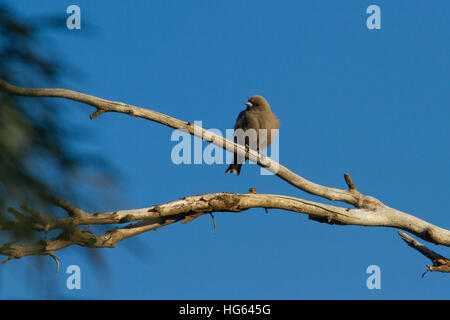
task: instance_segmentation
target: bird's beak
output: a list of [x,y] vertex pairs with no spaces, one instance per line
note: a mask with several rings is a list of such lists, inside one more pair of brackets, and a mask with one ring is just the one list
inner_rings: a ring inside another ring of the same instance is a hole
[[254,105],[250,102],[247,102],[244,104],[248,107],[252,107]]

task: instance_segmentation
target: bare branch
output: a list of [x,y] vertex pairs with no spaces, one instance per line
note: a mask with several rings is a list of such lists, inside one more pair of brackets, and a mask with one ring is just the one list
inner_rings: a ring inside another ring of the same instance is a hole
[[[17,220],[0,224],[0,230],[12,228],[23,222],[28,222],[34,230],[47,231],[56,228],[64,229],[59,237],[49,240],[44,245],[40,242],[32,245],[0,244],[0,254],[7,255],[7,260],[33,254],[43,254],[50,255],[57,250],[73,244],[92,247],[113,247],[118,242],[129,237],[180,221],[187,223],[207,213],[218,212],[240,212],[249,208],[280,209],[307,214],[313,220],[330,224],[392,227],[409,232],[426,241],[450,247],[450,231],[436,226],[411,215],[389,207],[377,199],[359,192],[349,174],[344,175],[348,189],[331,188],[310,181],[292,172],[285,167],[261,154],[188,122],[182,121],[158,112],[65,89],[22,88],[14,86],[0,79],[0,89],[15,95],[34,97],[60,97],[90,105],[97,110],[91,114],[91,120],[106,112],[117,112],[149,120],[176,129],[182,130],[231,152],[246,158],[269,170],[290,184],[308,193],[333,201],[340,201],[351,205],[357,209],[338,207],[281,195],[256,194],[256,189],[244,194],[218,193],[187,197],[176,201],[143,209],[129,210],[89,214],[62,199],[48,198],[56,205],[67,211],[69,217],[62,219],[48,219],[42,214],[24,206],[25,213],[14,209],[8,210]],[[448,267],[448,259],[441,257],[433,259],[430,250],[401,232],[400,236],[411,246],[433,260],[433,267],[429,267],[429,271],[441,271]],[[121,228],[115,228],[100,236],[95,235],[89,230],[81,229],[78,225],[113,224],[121,224],[137,221]]]
[[90,118],[94,118],[100,114],[106,112],[116,112],[126,114],[156,122],[172,128],[182,130],[227,150],[247,158],[272,172],[282,179],[294,186],[308,193],[316,195],[334,201],[342,201],[361,208],[368,207],[374,207],[373,198],[368,198],[358,193],[353,193],[348,190],[326,187],[312,182],[292,172],[285,167],[257,152],[253,150],[246,150],[245,146],[239,145],[221,136],[206,130],[189,122],[182,121],[155,111],[134,106],[119,102],[110,101],[93,96],[66,89],[53,89],[25,88],[14,86],[0,79],[0,89],[15,95],[33,97],[57,97],[64,98],[84,103],[94,107],[97,111],[92,114]]
[[[180,221],[187,223],[205,214],[210,214],[214,212],[241,212],[253,208],[267,208],[307,214],[315,220],[332,224],[345,225],[376,226],[399,228],[420,236],[432,230],[438,234],[440,228],[414,217],[404,214],[393,216],[389,210],[372,211],[367,209],[348,209],[320,203],[282,195],[247,193],[243,194],[229,193],[214,193],[185,197],[178,200],[145,208],[101,213],[84,213],[75,219],[71,217],[58,219],[53,225],[63,229],[62,233],[56,238],[35,243],[31,245],[7,244],[0,245],[0,254],[9,256],[8,260],[14,258],[20,258],[24,256],[41,254],[48,255],[58,250],[74,244],[94,248],[114,247],[118,242],[133,236],[165,226]],[[100,224],[128,224],[120,228],[114,228],[99,237],[89,230],[78,227],[82,225],[97,225]],[[72,219],[70,224],[66,219]],[[72,204],[66,203],[74,209]],[[36,230],[42,231],[41,227]],[[414,224],[410,222],[414,219]]]
[[401,238],[411,247],[418,251],[425,256],[431,260],[434,266],[426,265],[427,269],[422,275],[422,278],[427,272],[431,271],[446,272],[450,272],[450,260],[442,256],[423,245],[419,242],[406,234],[400,231],[398,233]]

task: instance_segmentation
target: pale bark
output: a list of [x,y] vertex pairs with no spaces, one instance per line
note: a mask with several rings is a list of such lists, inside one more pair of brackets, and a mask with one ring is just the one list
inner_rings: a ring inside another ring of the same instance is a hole
[[[65,89],[48,89],[22,88],[11,85],[0,79],[0,89],[15,95],[34,97],[57,97],[70,99],[93,106],[97,110],[90,115],[92,119],[106,112],[117,112],[153,121],[175,129],[180,129],[200,138],[241,156],[246,156],[252,161],[276,174],[280,178],[303,191],[329,200],[342,202],[352,205],[355,209],[338,207],[287,196],[251,193],[243,194],[220,193],[191,196],[172,202],[142,209],[117,211],[93,214],[87,213],[63,200],[52,198],[54,204],[66,209],[70,217],[58,220],[36,212],[32,208],[22,207],[23,212],[13,209],[9,210],[18,220],[0,225],[0,230],[14,227],[17,221],[27,219],[36,230],[45,231],[57,228],[64,230],[58,238],[39,242],[33,245],[7,244],[0,245],[0,254],[7,255],[9,260],[27,255],[40,254],[50,255],[57,261],[53,251],[75,244],[91,247],[114,247],[118,241],[179,221],[188,222],[206,213],[219,212],[238,212],[252,208],[271,208],[307,214],[314,220],[331,224],[390,227],[404,230],[432,243],[450,246],[450,231],[431,224],[414,216],[389,207],[376,198],[360,193],[347,173],[345,177],[348,189],[342,189],[323,186],[305,179],[278,163],[253,150],[248,150],[244,147],[195,125],[155,111],[134,106],[119,102],[111,101]],[[108,224],[129,223],[125,227],[112,229],[100,237],[78,225]],[[432,271],[448,271],[436,269]]]

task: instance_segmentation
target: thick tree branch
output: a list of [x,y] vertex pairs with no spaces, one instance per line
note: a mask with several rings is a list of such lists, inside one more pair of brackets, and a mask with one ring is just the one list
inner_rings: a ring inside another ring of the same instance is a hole
[[[187,197],[173,202],[142,209],[90,214],[60,199],[50,198],[54,204],[66,210],[69,216],[63,219],[53,219],[22,205],[23,212],[13,209],[9,209],[17,221],[0,224],[0,230],[15,228],[19,223],[27,222],[36,230],[46,232],[51,229],[60,228],[65,231],[58,237],[41,243],[29,245],[8,244],[0,245],[0,254],[8,255],[10,259],[32,254],[44,254],[52,256],[53,252],[73,244],[94,247],[113,247],[117,242],[132,236],[179,221],[188,222],[206,213],[219,212],[238,212],[252,208],[275,208],[308,214],[311,219],[331,224],[392,227],[404,230],[432,243],[450,246],[450,231],[433,225],[416,217],[387,206],[377,199],[359,192],[349,174],[344,174],[348,189],[331,188],[314,183],[292,172],[280,164],[253,150],[246,150],[245,146],[237,144],[191,123],[176,119],[158,112],[65,89],[45,89],[16,87],[0,79],[0,89],[14,95],[33,97],[57,97],[69,99],[93,106],[97,110],[91,115],[92,119],[106,112],[117,112],[153,121],[175,129],[182,130],[231,152],[247,158],[272,172],[290,184],[308,193],[333,201],[340,201],[353,206],[357,209],[343,208],[286,196],[254,194],[235,194],[221,193]],[[112,229],[99,237],[78,225],[105,224],[120,224],[127,223],[140,220],[121,228]]]
[[[59,236],[53,239],[40,241],[32,245],[10,244],[0,245],[0,254],[9,256],[7,261],[13,258],[17,259],[29,255],[49,255],[55,258],[54,252],[74,244],[94,248],[114,247],[118,242],[130,237],[180,221],[187,223],[205,214],[210,214],[214,212],[241,212],[253,208],[276,209],[306,214],[315,219],[331,224],[394,227],[416,234],[425,233],[431,228],[439,228],[422,220],[405,214],[393,217],[388,211],[373,212],[367,209],[348,209],[287,196],[279,195],[248,193],[244,194],[228,193],[213,193],[186,197],[172,202],[152,206],[147,208],[99,213],[87,213],[64,200],[53,198],[53,203],[64,208],[69,212],[77,212],[77,218],[71,216],[59,219],[46,217],[43,213],[39,213],[39,219],[47,221],[51,219],[53,228],[59,228],[63,230]],[[90,231],[79,227],[83,225],[98,225],[101,224],[127,224],[122,228],[114,228],[99,237]],[[29,224],[38,231],[45,231],[32,219]],[[36,215],[21,213],[20,219],[28,218],[33,219]],[[420,224],[424,230],[418,232],[417,229]],[[416,226],[412,227],[412,217]]]

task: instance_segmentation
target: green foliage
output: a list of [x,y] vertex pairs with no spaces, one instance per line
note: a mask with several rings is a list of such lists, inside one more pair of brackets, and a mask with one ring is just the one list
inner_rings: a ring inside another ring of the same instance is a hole
[[[0,222],[10,220],[6,208],[23,202],[51,213],[55,209],[40,195],[49,194],[74,200],[77,196],[76,175],[81,170],[95,170],[107,180],[112,177],[108,174],[108,166],[104,160],[97,156],[89,155],[74,155],[69,146],[69,140],[77,128],[64,126],[62,101],[49,101],[49,99],[27,98],[12,96],[4,92],[0,92]],[[62,73],[62,63],[49,55],[48,48],[52,46],[40,35],[44,30],[51,29],[57,19],[38,19],[29,22],[17,17],[5,7],[0,4],[0,78],[19,86],[56,86]],[[15,239],[30,235],[22,230],[15,230]]]

